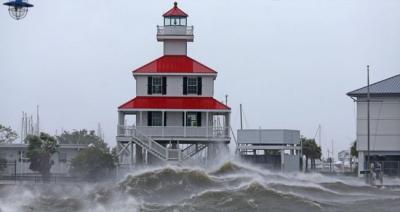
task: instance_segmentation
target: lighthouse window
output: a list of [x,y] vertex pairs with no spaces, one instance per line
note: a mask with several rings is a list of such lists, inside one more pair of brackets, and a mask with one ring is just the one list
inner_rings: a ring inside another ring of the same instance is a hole
[[188,78],[188,94],[197,94],[198,83],[197,78]]
[[181,18],[175,17],[177,18],[164,18],[164,25],[167,26],[186,26],[187,23],[187,19],[185,18]]
[[185,26],[187,25],[186,20],[186,18],[181,18],[180,21],[180,25]]
[[186,126],[195,127],[200,127],[201,125],[201,113],[199,112],[189,112],[187,113]]
[[200,77],[184,77],[183,80],[183,94],[185,95],[189,94],[193,94],[202,95],[202,78]]
[[162,112],[148,112],[148,125],[151,126],[162,126]]
[[150,95],[155,94],[159,94],[166,95],[167,91],[167,78],[164,76],[150,76],[152,77],[148,77],[148,94]]
[[162,92],[162,78],[160,77],[153,77],[152,88],[152,93],[155,94],[161,94]]
[[165,18],[164,21],[164,25],[168,26],[171,25],[171,19],[169,18]]

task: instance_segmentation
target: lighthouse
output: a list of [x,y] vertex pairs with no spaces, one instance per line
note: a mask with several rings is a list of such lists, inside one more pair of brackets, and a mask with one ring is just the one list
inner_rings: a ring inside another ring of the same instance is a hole
[[[173,161],[180,162],[192,160],[200,155],[209,159],[215,158],[222,153],[221,149],[226,149],[230,141],[230,116],[231,110],[226,104],[214,99],[214,82],[217,77],[217,72],[213,69],[188,56],[187,42],[194,42],[194,27],[188,25],[188,14],[181,10],[175,1],[173,8],[164,13],[162,26],[157,26],[157,41],[163,43],[163,55],[156,59],[132,71],[136,84],[136,97],[118,107],[117,153],[121,165],[134,165]],[[126,121],[129,117],[135,123],[130,123]]]

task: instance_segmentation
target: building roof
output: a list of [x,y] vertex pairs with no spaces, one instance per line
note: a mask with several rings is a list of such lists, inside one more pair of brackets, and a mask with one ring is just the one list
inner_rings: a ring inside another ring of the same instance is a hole
[[150,73],[196,73],[213,74],[218,73],[214,70],[189,57],[185,55],[165,55],[137,69],[133,71],[133,74]]
[[[399,96],[400,94],[400,74],[394,76],[372,84],[370,86],[370,95],[373,96]],[[367,94],[367,86],[366,86],[359,89],[347,93],[348,96],[355,97],[359,97],[366,96]]]
[[174,2],[174,7],[162,15],[165,17],[188,17],[188,15],[180,9],[178,7],[177,2]]
[[231,108],[211,97],[157,97],[143,96],[139,96],[127,102],[119,107],[120,110],[128,109],[158,109],[156,110],[162,109],[171,110],[175,109],[190,110],[229,110]]

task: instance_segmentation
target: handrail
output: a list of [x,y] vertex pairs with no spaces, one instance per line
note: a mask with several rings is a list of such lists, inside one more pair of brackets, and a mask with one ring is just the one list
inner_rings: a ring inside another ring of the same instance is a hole
[[153,154],[154,154],[161,159],[166,161],[171,160],[176,160],[180,161],[185,160],[189,158],[206,147],[206,145],[202,144],[197,145],[193,144],[182,150],[180,149],[171,149],[164,146],[153,140],[151,137],[147,136],[138,130],[136,126],[128,126],[118,125],[119,128],[118,133],[119,136],[123,136],[132,137],[136,143],[145,148]]
[[[167,157],[167,153],[168,149],[163,146],[149,137],[148,137],[141,133],[135,128],[133,128],[133,132],[132,136],[137,138],[139,141],[143,141],[143,140],[147,141],[148,145],[147,145],[149,149],[154,151],[161,155],[162,156],[166,159],[168,159]],[[160,151],[160,150],[164,150],[165,151]]]
[[193,36],[194,27],[192,26],[184,26],[176,25],[178,26],[173,25],[171,26],[157,26],[157,34],[160,35],[182,35]]
[[130,136],[131,131],[135,128],[139,130],[142,134],[147,136],[151,135],[151,137],[193,137],[214,138],[230,138],[230,127],[218,127],[214,126],[204,127],[199,127],[177,126],[138,126],[134,127],[132,126],[118,125],[118,136]]

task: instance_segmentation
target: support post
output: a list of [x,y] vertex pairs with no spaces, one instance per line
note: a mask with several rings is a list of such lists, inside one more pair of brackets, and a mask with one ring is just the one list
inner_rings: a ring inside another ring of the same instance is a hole
[[132,167],[134,163],[134,155],[133,150],[134,152],[134,146],[133,148],[134,142],[132,141],[131,140],[129,144],[130,146],[130,166]]
[[184,124],[183,122],[184,126],[184,137],[186,137],[186,124],[187,120],[186,122],[187,118],[187,113],[188,112],[184,111],[184,120],[183,118],[184,122],[183,120]]
[[242,104],[240,104],[240,129],[243,130],[243,126],[242,115]]
[[165,111],[162,111],[162,125],[161,123],[162,129],[162,135],[164,138],[164,130],[165,126],[164,125],[164,120],[165,122],[164,117]]
[[209,113],[207,110],[206,115],[206,135],[208,139],[209,136]]
[[139,116],[140,121],[139,126],[144,126],[143,121],[143,111],[140,111],[140,118]]
[[125,128],[123,128],[125,124],[125,114],[122,112],[118,112],[118,129],[117,131],[118,135],[122,135],[124,134],[124,130],[123,129]]
[[139,165],[143,164],[143,158],[142,147],[140,147],[140,146],[136,144],[136,149],[135,147],[136,151],[136,164]]
[[225,120],[225,136],[227,137],[231,137],[229,136],[230,134],[230,113],[231,112],[227,113],[225,117],[226,117]]
[[[370,89],[369,72],[369,65],[367,65],[367,170],[370,172],[371,172],[370,167],[371,169],[370,162]],[[371,174],[369,173],[367,175],[367,183],[370,183],[370,178]]]

